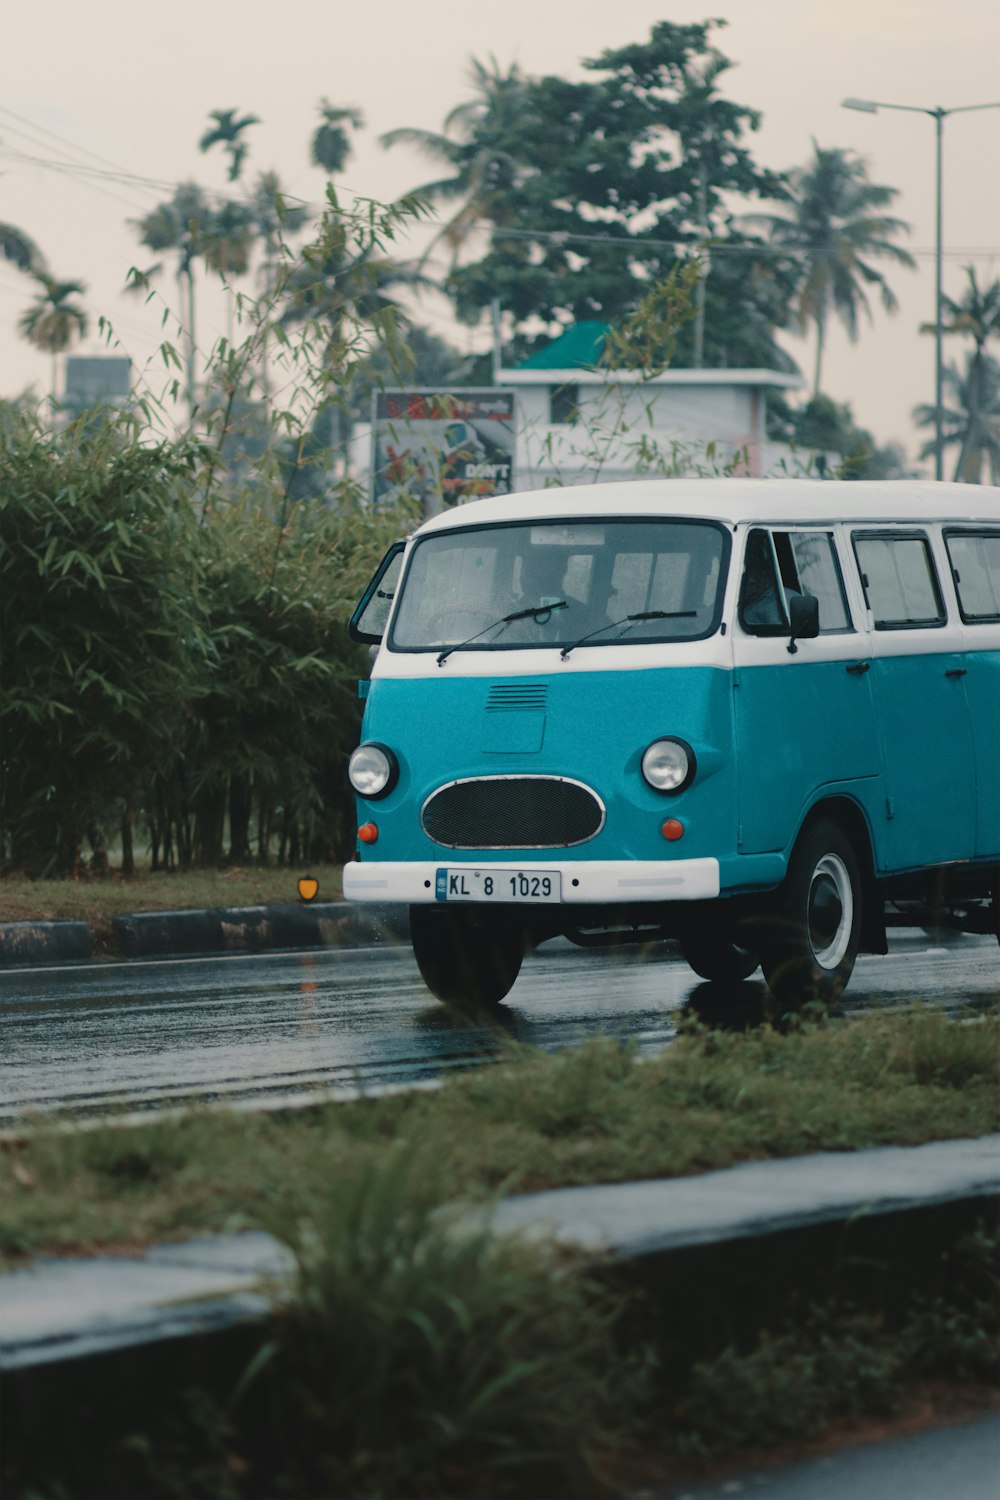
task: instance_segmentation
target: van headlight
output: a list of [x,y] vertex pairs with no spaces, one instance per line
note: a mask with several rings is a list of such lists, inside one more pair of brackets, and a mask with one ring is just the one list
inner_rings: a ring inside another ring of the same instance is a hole
[[642,755],[641,768],[644,779],[656,791],[667,794],[676,794],[689,785],[695,775],[696,763],[694,752],[685,741],[674,738],[663,738],[652,742]]
[[348,777],[355,792],[360,796],[372,800],[386,796],[397,783],[399,776],[399,767],[396,755],[386,746],[373,741],[361,745],[354,750],[349,760]]

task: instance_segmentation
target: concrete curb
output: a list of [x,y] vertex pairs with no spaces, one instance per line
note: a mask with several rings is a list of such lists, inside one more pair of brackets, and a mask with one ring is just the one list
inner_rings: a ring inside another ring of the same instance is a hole
[[39,921],[0,924],[0,969],[18,964],[34,964],[40,962],[59,963],[67,961],[90,959],[93,951],[93,938],[90,928],[84,922],[70,921],[55,922]]
[[917,1147],[877,1147],[858,1152],[824,1152],[801,1157],[747,1162],[699,1177],[567,1188],[511,1198],[502,1202],[491,1223],[497,1232],[518,1232],[531,1239],[548,1238],[565,1247],[629,1259],[769,1236],[825,1224],[840,1223],[995,1197],[1000,1193],[1000,1134],[971,1140],[933,1142]]
[[[496,1233],[514,1233],[628,1265],[639,1279],[652,1267],[673,1277],[686,1259],[715,1295],[723,1278],[707,1274],[706,1252],[729,1261],[729,1275],[756,1275],[746,1253],[751,1242],[765,1248],[768,1262],[778,1241],[832,1227],[839,1236],[847,1225],[911,1235],[916,1215],[945,1214],[961,1223],[972,1212],[993,1214],[1000,1191],[1000,1134],[983,1138],[753,1162],[695,1177],[572,1188],[507,1198],[488,1221]],[[252,1232],[154,1247],[143,1255],[85,1260],[46,1259],[0,1277],[0,1374],[13,1374],[136,1347],[160,1347],[182,1338],[203,1337],[265,1318],[294,1266],[290,1251],[266,1233]],[[485,1222],[478,1212],[457,1221],[478,1229]]]
[[[409,941],[408,909],[404,906],[328,902],[309,905],[292,903],[253,907],[141,912],[113,917],[110,924],[112,956],[130,958],[269,951],[286,948],[367,946]],[[100,948],[96,936],[84,922],[44,922],[0,923],[0,968],[22,965],[46,965],[88,959]]]

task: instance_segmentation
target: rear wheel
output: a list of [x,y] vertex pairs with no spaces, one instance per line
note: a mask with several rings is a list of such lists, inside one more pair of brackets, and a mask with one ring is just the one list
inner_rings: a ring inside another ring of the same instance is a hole
[[420,905],[410,907],[411,941],[421,976],[434,997],[445,1003],[490,1006],[498,1005],[509,992],[518,976],[526,946],[524,932],[519,926],[506,924],[493,913],[480,912],[472,908],[442,908]]
[[760,961],[758,953],[753,949],[740,946],[721,935],[714,935],[701,929],[680,935],[680,944],[685,961],[701,977],[709,981],[726,982],[737,982],[749,978],[759,966]]
[[858,860],[851,840],[837,823],[821,820],[805,830],[793,851],[785,881],[758,931],[761,963],[769,988],[780,1002],[795,1008],[813,999],[830,1004],[844,991],[853,970],[860,941],[862,914],[862,890]]

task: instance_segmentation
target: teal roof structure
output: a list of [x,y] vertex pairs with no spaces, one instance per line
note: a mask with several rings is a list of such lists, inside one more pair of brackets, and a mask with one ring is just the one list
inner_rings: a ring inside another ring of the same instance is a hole
[[518,369],[557,369],[561,370],[592,367],[600,363],[609,326],[606,322],[595,320],[586,320],[571,325],[555,340],[514,367]]

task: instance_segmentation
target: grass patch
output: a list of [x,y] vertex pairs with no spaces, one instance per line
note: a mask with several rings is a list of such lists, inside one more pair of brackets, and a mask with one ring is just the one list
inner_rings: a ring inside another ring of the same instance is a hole
[[981,1228],[961,1236],[939,1261],[950,1281],[946,1292],[927,1293],[920,1285],[909,1288],[902,1312],[897,1316],[832,1300],[809,1306],[800,1323],[759,1331],[748,1348],[730,1346],[713,1359],[696,1362],[683,1395],[672,1405],[673,1451],[680,1457],[705,1459],[821,1437],[834,1419],[852,1422],[897,1414],[915,1385],[931,1381],[955,1381],[961,1385],[996,1384],[999,1292],[997,1236]]
[[72,1134],[39,1129],[0,1149],[0,1256],[9,1264],[42,1252],[72,1253],[251,1227],[286,1232],[287,1226],[312,1217],[333,1183],[355,1172],[377,1172],[401,1145],[414,1146],[410,1169],[414,1190],[434,1197],[443,1181],[449,1197],[476,1198],[566,1185],[688,1175],[754,1159],[981,1135],[1000,1128],[997,1059],[1000,1054],[1000,1015],[960,1023],[931,1012],[810,1026],[791,1032],[712,1033],[695,1026],[655,1060],[641,1060],[630,1047],[602,1038],[556,1056],[513,1049],[507,1062],[450,1081],[437,1093],[415,1093],[280,1114],[198,1113],[123,1129],[109,1125]]
[[0,877],[0,920],[7,922],[47,920],[80,920],[98,928],[114,916],[142,911],[236,907],[298,902],[297,882],[300,875],[311,874],[319,881],[319,901],[341,900],[341,868],[338,864],[297,869],[263,869],[251,866],[228,869],[139,873],[126,878],[116,873],[77,880],[34,880],[11,876]]

